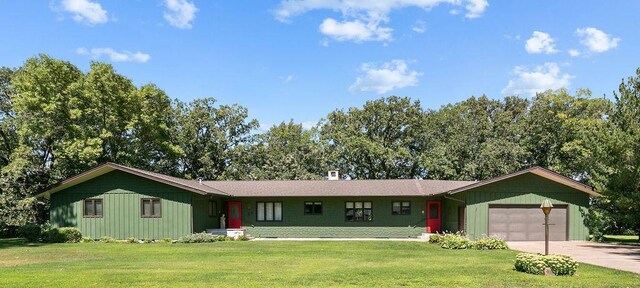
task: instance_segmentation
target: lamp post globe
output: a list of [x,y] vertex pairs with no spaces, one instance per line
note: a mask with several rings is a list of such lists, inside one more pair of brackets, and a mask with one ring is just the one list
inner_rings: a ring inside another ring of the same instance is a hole
[[552,203],[549,199],[545,199],[541,205],[540,207],[545,216],[545,220],[544,224],[545,228],[545,255],[548,255],[549,249],[549,215],[553,207]]

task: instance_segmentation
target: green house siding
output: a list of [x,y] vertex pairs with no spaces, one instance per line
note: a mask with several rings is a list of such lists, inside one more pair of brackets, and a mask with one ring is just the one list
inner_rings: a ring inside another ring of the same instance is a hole
[[568,205],[567,211],[568,215],[568,240],[586,240],[589,234],[588,228],[584,224],[580,209],[587,209],[589,204],[589,195],[558,183],[533,174],[526,174],[469,190],[461,193],[467,203],[466,210],[466,234],[475,239],[488,235],[488,213],[490,204],[530,204],[539,205],[545,199],[550,199],[553,204],[564,204]]
[[[167,237],[176,239],[192,232],[191,201],[194,193],[130,174],[118,171],[113,171],[90,180],[58,192],[51,195],[51,204],[50,221],[54,227],[78,227],[84,236],[96,239],[107,235],[121,240],[131,236],[141,239],[162,239]],[[161,198],[162,212],[161,218],[141,218],[141,198]],[[84,198],[103,198],[103,218],[83,218],[83,202]]]
[[[425,216],[424,212],[427,197],[294,197],[271,197],[267,198],[238,198],[233,201],[242,201],[242,218],[243,228],[247,230],[250,235],[257,237],[415,237],[421,235],[425,230]],[[357,201],[372,202],[373,213],[372,221],[364,222],[349,222],[345,220],[345,204],[349,201]],[[283,212],[283,220],[278,222],[257,222],[256,209],[256,202],[282,202]],[[391,215],[393,201],[411,201],[411,215]],[[304,203],[308,201],[315,202],[322,201],[323,211],[321,215],[304,215]]]
[[[198,195],[194,194],[192,202],[193,212],[193,232],[202,232],[208,229],[213,229],[220,228],[220,217],[222,209],[222,198],[214,197],[203,195]],[[209,202],[214,200],[217,208],[217,215],[213,216],[209,216]]]

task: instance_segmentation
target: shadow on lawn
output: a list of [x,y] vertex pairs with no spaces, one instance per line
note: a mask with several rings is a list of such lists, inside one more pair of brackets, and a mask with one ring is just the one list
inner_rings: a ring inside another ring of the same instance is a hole
[[37,247],[42,246],[47,244],[39,243],[30,243],[25,240],[26,239],[20,238],[9,238],[5,239],[0,239],[0,249],[10,248],[17,247]]

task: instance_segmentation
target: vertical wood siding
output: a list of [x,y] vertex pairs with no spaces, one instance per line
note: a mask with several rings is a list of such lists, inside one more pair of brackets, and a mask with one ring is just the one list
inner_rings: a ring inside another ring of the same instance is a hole
[[[119,171],[114,171],[51,195],[51,208],[50,219],[53,227],[76,227],[80,229],[83,235],[96,239],[106,236],[122,239],[133,237],[141,239],[156,239],[171,238],[176,239],[181,236],[191,233],[191,201],[194,193]],[[162,212],[162,218],[141,218],[141,198],[161,198]],[[83,202],[84,198],[103,198],[103,218],[83,218]]]
[[490,204],[527,204],[540,205],[544,199],[550,199],[553,204],[567,204],[568,222],[567,220],[569,240],[584,240],[588,238],[589,233],[588,229],[584,224],[580,210],[587,210],[589,201],[589,195],[585,193],[532,174],[526,174],[464,192],[463,192],[467,202],[466,231],[470,237],[475,238],[486,236],[488,232],[488,213]]

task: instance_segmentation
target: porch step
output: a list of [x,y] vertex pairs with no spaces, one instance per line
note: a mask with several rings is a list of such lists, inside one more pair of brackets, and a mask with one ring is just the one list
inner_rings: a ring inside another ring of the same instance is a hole
[[437,233],[422,233],[422,235],[417,237],[419,238],[418,239],[422,240],[427,241],[429,240],[430,236],[435,234]]

